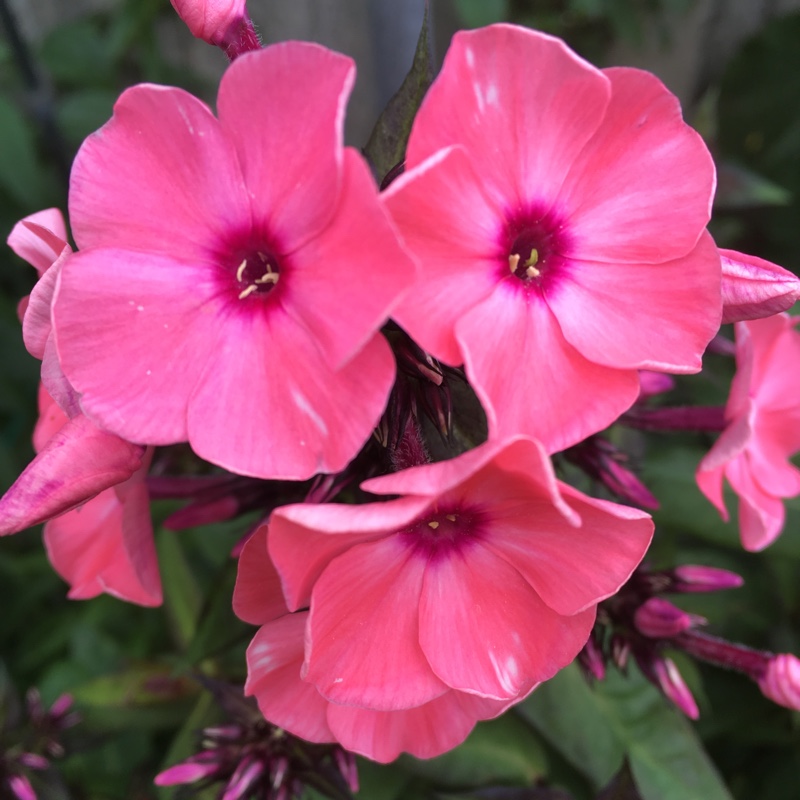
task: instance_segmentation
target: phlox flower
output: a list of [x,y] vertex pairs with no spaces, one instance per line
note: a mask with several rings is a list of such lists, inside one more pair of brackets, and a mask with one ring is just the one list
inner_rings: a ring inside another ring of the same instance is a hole
[[366,491],[399,498],[364,505],[302,504],[276,508],[269,521],[268,550],[280,578],[286,605],[294,614],[279,617],[282,599],[267,576],[267,552],[255,537],[241,555],[234,609],[242,618],[263,626],[250,646],[248,687],[268,719],[303,737],[326,742],[330,736],[347,748],[385,762],[404,750],[428,758],[462,742],[477,720],[497,715],[571,661],[584,645],[594,622],[597,603],[617,590],[641,559],[651,540],[653,524],[644,512],[593,499],[556,480],[544,449],[531,439],[488,444],[450,461],[421,466],[364,482]]
[[73,167],[70,191],[70,220],[78,249],[62,268],[52,314],[59,362],[81,399],[81,409],[96,423],[130,441],[158,445],[188,441],[199,456],[235,472],[263,478],[304,479],[317,472],[338,471],[357,453],[381,415],[394,377],[394,362],[387,342],[376,332],[405,288],[413,281],[415,267],[400,247],[363,158],[342,145],[343,110],[355,76],[352,60],[313,44],[289,42],[238,57],[221,80],[217,119],[206,105],[180,89],[148,85],[133,86],[118,99],[112,120],[83,144]]
[[407,246],[422,265],[420,280],[392,315],[423,348],[451,366],[462,363],[486,410],[492,437],[523,433],[540,438],[550,452],[566,447],[605,427],[634,402],[638,391],[637,369],[679,373],[698,372],[704,347],[720,327],[720,257],[706,229],[715,185],[714,163],[699,135],[683,122],[678,101],[653,74],[630,68],[595,69],[550,36],[508,24],[457,34],[412,126],[404,173],[383,196]]
[[738,496],[740,534],[744,548],[751,551],[761,550],[774,541],[781,532],[785,517],[783,499],[800,495],[800,472],[788,459],[800,449],[800,374],[796,366],[800,363],[800,334],[795,330],[799,319],[781,314],[766,318],[736,323],[736,370],[725,411],[728,425],[698,467],[696,478],[699,488],[720,512],[724,519],[728,519],[723,493],[723,476]]

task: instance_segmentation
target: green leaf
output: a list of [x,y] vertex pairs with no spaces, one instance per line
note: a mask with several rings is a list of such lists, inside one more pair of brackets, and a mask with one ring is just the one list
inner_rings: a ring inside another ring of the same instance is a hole
[[626,677],[613,670],[598,689],[598,695],[614,732],[624,744],[635,781],[643,800],[732,800],[732,797],[705,751],[691,724],[671,706],[649,682],[633,667]]
[[184,556],[178,537],[174,532],[161,530],[156,541],[164,595],[164,605],[176,639],[181,649],[185,649],[193,639],[196,633],[202,600],[200,591],[190,567]]
[[40,56],[52,78],[59,83],[80,88],[98,88],[112,85],[114,72],[109,50],[107,37],[96,20],[85,17],[75,21],[55,26],[42,43]]
[[407,773],[395,764],[379,764],[359,757],[358,762],[358,772],[360,789],[356,796],[360,800],[403,800],[408,796],[405,792],[410,779]]
[[33,127],[17,108],[0,96],[0,175],[0,185],[8,194],[22,205],[29,208],[37,208],[44,204],[46,189],[42,168],[38,162],[34,144],[36,139]]
[[57,110],[57,119],[62,132],[72,145],[76,147],[91,133],[99,128],[111,118],[114,104],[117,98],[116,92],[99,89],[89,89],[72,92],[66,95],[59,103]]
[[410,771],[422,776],[443,787],[463,787],[503,783],[507,784],[528,785],[541,778],[547,773],[546,758],[537,737],[521,719],[512,714],[507,714],[497,719],[479,723],[462,745],[439,757],[424,761],[406,757],[401,761]]
[[534,725],[538,732],[578,770],[591,780],[596,789],[606,785],[620,768],[624,758],[625,748],[621,739],[611,728],[606,709],[600,697],[587,683],[577,666],[571,665],[536,689],[529,698],[518,707],[519,712]]
[[415,115],[434,76],[434,65],[430,32],[430,11],[427,2],[424,17],[411,69],[399,89],[389,102],[379,118],[364,149],[365,154],[372,164],[378,177],[382,180],[390,170],[404,160],[406,147]]

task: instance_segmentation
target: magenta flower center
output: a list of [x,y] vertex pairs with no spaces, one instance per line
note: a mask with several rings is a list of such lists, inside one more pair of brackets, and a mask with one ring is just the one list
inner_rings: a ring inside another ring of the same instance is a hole
[[265,295],[272,291],[279,281],[280,271],[277,260],[268,250],[264,248],[242,254],[235,267],[235,280],[239,299],[243,300],[254,295]]
[[441,557],[469,545],[485,533],[485,516],[477,510],[457,507],[447,510],[439,509],[424,515],[410,526],[399,532],[406,544],[425,557]]
[[539,286],[551,281],[560,271],[569,243],[564,224],[552,210],[546,212],[534,206],[523,212],[512,216],[507,223],[503,232],[501,246],[507,260],[507,269],[515,277],[527,286]]

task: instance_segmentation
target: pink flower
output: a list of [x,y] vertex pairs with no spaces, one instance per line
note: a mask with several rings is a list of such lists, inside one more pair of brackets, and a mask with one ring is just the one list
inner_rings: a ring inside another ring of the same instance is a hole
[[52,566],[71,586],[68,596],[74,599],[85,599],[106,592],[122,599],[143,605],[159,605],[162,599],[145,478],[153,453],[98,429],[83,415],[69,419],[41,386],[39,400],[40,415],[34,435],[34,444],[39,454],[0,501],[0,534],[12,533],[44,521],[44,541]]
[[70,195],[71,224],[79,249],[63,267],[53,313],[58,356],[87,416],[126,439],[151,445],[189,441],[199,456],[235,472],[266,478],[302,479],[317,472],[338,471],[357,453],[381,415],[395,372],[389,344],[376,332],[414,275],[414,265],[401,249],[362,157],[341,145],[344,106],[355,76],[352,60],[316,45],[290,42],[240,57],[225,73],[218,97],[219,120],[202,102],[179,89],[142,84],[123,93],[111,121],[83,144],[73,168]]
[[800,335],[795,329],[799,319],[781,314],[767,318],[736,323],[736,371],[724,414],[729,424],[698,467],[696,478],[699,488],[718,509],[724,519],[728,519],[722,489],[724,475],[739,498],[739,524],[744,549],[755,551],[765,548],[780,535],[786,513],[781,499],[800,495],[800,471],[789,462],[789,457],[800,450],[800,374],[796,366],[800,363]]
[[584,645],[594,622],[596,603],[618,590],[645,553],[654,529],[646,513],[584,496],[556,479],[543,448],[531,439],[485,445],[451,461],[421,466],[368,481],[362,487],[376,494],[401,495],[398,499],[358,506],[297,504],[275,510],[269,524],[269,553],[276,566],[290,611],[311,606],[308,615],[279,616],[275,589],[256,588],[256,574],[265,582],[267,555],[254,537],[242,552],[235,610],[246,620],[263,626],[250,648],[248,688],[270,720],[305,738],[333,737],[345,747],[383,761],[403,750],[428,758],[460,743],[477,720],[498,714],[571,661]]
[[423,348],[450,365],[462,363],[487,412],[492,436],[525,433],[540,438],[550,452],[569,446],[608,425],[637,399],[637,369],[682,373],[699,371],[703,350],[720,325],[720,259],[706,228],[715,184],[713,162],[699,135],[683,123],[678,102],[653,75],[632,68],[594,69],[552,37],[507,24],[456,34],[442,68],[414,122],[407,153],[407,172],[389,187],[384,199],[405,241],[422,266],[421,279],[393,315]]
[[722,324],[766,317],[785,311],[791,307],[800,297],[800,279],[792,273],[768,261],[731,250],[721,250],[723,315]]

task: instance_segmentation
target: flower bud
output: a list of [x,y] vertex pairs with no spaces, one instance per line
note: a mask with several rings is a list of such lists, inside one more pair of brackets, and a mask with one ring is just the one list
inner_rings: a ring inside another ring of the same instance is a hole
[[690,615],[663,598],[653,597],[643,603],[636,611],[634,615],[634,623],[637,629],[644,635],[651,638],[671,638],[692,627],[696,620]]
[[713,567],[694,565],[682,565],[672,570],[672,584],[669,591],[685,593],[708,592],[741,587],[744,582],[743,578],[737,574],[727,570]]
[[246,0],[171,0],[173,7],[194,36],[223,49],[231,60],[242,53],[259,47],[258,38],[246,10]]
[[658,658],[652,665],[652,673],[658,686],[665,695],[669,699],[687,716],[692,719],[699,719],[699,711],[696,703],[690,691],[673,661],[667,658]]
[[800,659],[791,654],[781,654],[775,656],[768,662],[765,673],[758,681],[759,687],[765,696],[778,704],[791,709],[800,710]]
[[793,305],[800,296],[800,279],[792,273],[768,261],[731,250],[720,250],[722,269],[723,324],[766,317],[785,311]]

